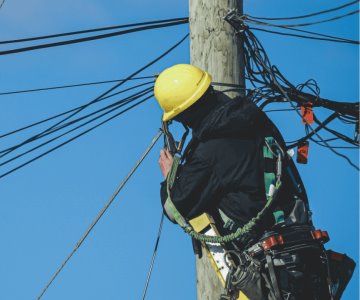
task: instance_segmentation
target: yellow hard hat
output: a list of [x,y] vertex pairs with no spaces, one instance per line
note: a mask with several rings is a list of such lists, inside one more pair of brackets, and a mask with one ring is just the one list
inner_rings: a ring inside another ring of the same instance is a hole
[[155,97],[164,112],[163,121],[168,121],[188,108],[198,100],[200,99],[210,86],[212,79],[211,75],[204,71],[190,64],[177,64],[163,71],[158,77],[155,83],[154,92]]

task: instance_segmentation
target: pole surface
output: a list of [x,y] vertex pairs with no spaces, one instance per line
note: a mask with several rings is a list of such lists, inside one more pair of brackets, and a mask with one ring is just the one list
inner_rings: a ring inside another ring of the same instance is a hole
[[[235,84],[245,88],[243,52],[243,47],[235,33],[233,28],[223,19],[229,9],[237,9],[239,13],[243,13],[243,4],[242,0],[189,0],[190,34],[190,60],[192,64],[210,73],[213,77],[213,81],[216,82]],[[197,283],[197,300],[219,300],[220,294],[224,291],[221,283],[214,271],[209,260],[203,250],[203,255],[201,259],[196,258]],[[231,97],[244,94],[244,89],[237,92],[228,92],[227,95]],[[226,87],[217,87],[217,89],[226,89]]]

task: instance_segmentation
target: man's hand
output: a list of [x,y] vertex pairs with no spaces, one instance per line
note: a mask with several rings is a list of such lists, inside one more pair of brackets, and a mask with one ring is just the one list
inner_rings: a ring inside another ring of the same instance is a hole
[[167,149],[162,149],[160,152],[159,164],[160,166],[161,171],[164,177],[166,177],[170,169],[173,159],[172,155],[170,153]]

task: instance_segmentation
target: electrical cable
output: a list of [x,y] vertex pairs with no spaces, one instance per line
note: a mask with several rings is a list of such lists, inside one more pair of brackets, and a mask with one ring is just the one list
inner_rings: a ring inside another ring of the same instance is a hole
[[[82,105],[77,107],[61,113],[52,116],[42,120],[36,122],[11,131],[4,134],[0,135],[0,139],[5,137],[25,130],[41,124],[57,118],[59,117],[75,111],[84,106],[85,105]],[[102,101],[109,98],[114,96],[140,87],[146,85],[153,83],[152,81],[148,82],[147,82],[131,87],[115,93],[111,94],[100,99]],[[0,153],[4,152],[2,150]]]
[[[265,26],[279,28],[286,30],[309,34],[316,36],[316,38],[303,35],[292,34],[297,37],[308,37],[314,39],[337,42],[337,41],[345,43],[356,44],[360,43],[359,42],[354,40],[334,36],[315,32],[301,29],[288,27],[284,25],[278,25],[264,22],[249,20],[246,21],[249,23],[255,25],[261,26]],[[280,34],[284,32],[282,32],[275,31],[274,33],[278,33]],[[292,35],[290,34],[286,34],[284,33],[284,35]],[[268,31],[262,30],[266,32]],[[258,27],[257,30],[259,29]]]
[[188,35],[190,34],[187,34],[175,44],[156,58],[130,75],[125,79],[97,97],[86,104],[80,107],[74,111],[68,116],[58,122],[47,129],[34,136],[30,138],[23,142],[31,141],[35,140],[40,137],[45,133],[51,130],[74,116],[89,106],[99,101],[111,92],[122,85],[126,83],[126,82],[140,73],[144,70],[151,66],[171,52],[187,39]]
[[[300,117],[307,125],[314,135],[315,135],[335,154],[345,159],[351,166],[357,170],[360,168],[352,162],[348,157],[338,152],[334,149],[325,141],[322,138],[312,127],[296,109],[296,108],[292,101],[285,90],[282,87],[277,80],[276,74],[274,73],[269,60],[266,54],[264,49],[259,41],[252,32],[247,29],[245,32],[245,37],[244,41],[247,45],[249,49],[251,46],[249,39],[253,44],[253,51],[257,60],[260,62],[265,72],[266,76],[269,76],[269,79],[272,83],[274,87],[278,89],[281,94],[286,98],[295,111]],[[263,53],[264,57],[259,54]],[[260,51],[257,50],[260,49]]]
[[317,127],[314,129],[304,137],[300,139],[295,142],[291,142],[291,144],[287,144],[285,149],[289,149],[294,148],[300,145],[305,141],[314,135],[337,117],[337,112],[335,112],[332,114]]
[[339,37],[328,35],[300,29],[289,27],[285,25],[279,25],[255,20],[247,19],[245,15],[238,15],[235,11],[231,11],[225,18],[229,23],[236,26],[235,23],[241,23],[241,26],[237,26],[240,33],[247,29],[243,22],[245,22],[259,26],[266,26],[280,28],[286,30],[310,34],[317,37],[306,36],[308,35],[293,34],[282,32],[253,27],[249,29],[256,30],[283,35],[319,40],[345,43],[354,44],[359,44],[359,41],[356,41]]
[[311,17],[327,13],[339,10],[346,7],[350,6],[359,2],[359,0],[355,0],[340,6],[330,9],[304,15],[288,17],[272,18],[264,17],[258,17],[250,16],[255,19],[272,20],[288,20],[306,18]]
[[[340,38],[333,39],[329,38],[325,38],[315,37],[297,34],[294,34],[282,32],[255,27],[251,27],[248,29],[260,31],[268,33],[271,33],[279,35],[295,37],[307,39],[318,40],[323,41],[327,41],[341,43],[353,44],[357,45],[360,44],[360,42],[355,40],[348,40]],[[317,33],[312,33],[315,34]]]
[[173,22],[178,21],[183,21],[189,19],[184,17],[182,18],[177,18],[160,20],[143,22],[138,23],[126,24],[115,26],[98,28],[85,30],[76,31],[57,34],[48,35],[28,38],[24,38],[12,40],[0,41],[0,45],[5,44],[17,43],[22,42],[34,41],[46,39],[55,38],[74,35],[97,32],[102,31],[106,31],[124,28],[141,26],[157,24]]
[[340,37],[324,34],[306,30],[295,28],[289,27],[285,25],[279,25],[263,22],[251,20],[246,20],[249,22],[248,23],[260,26],[265,26],[279,28],[286,30],[309,34],[313,35],[327,38],[332,41],[333,40],[337,40],[345,42],[353,43],[355,41],[353,40],[352,40]]
[[[288,86],[288,89],[297,91],[296,89],[279,71],[275,66],[272,66],[266,53],[263,47],[253,33],[249,29],[248,27],[243,24],[243,20],[239,16],[236,11],[230,11],[224,19],[233,26],[238,34],[241,34],[244,41],[244,49],[245,67],[246,75],[249,79],[252,85],[255,87],[260,84],[270,88],[284,97],[289,102],[296,112],[304,121],[304,123],[308,124],[301,114],[297,110],[291,99],[278,80],[281,81]],[[347,160],[348,163],[357,170],[359,169],[348,157],[338,152],[325,142],[319,134],[315,131],[315,135],[326,144],[333,153]],[[314,98],[318,100],[319,96],[318,95]],[[358,103],[352,107],[358,107]],[[309,125],[309,128],[313,131],[312,127]]]
[[[0,157],[1,158],[5,156],[11,152],[31,142],[33,142],[46,136],[78,122],[86,118],[98,113],[102,111],[110,108],[116,105],[123,103],[129,103],[137,99],[145,94],[150,92],[152,91],[152,87],[151,87],[144,90],[142,90],[134,94],[116,102],[105,107],[99,109],[91,113],[74,120],[68,122],[62,125],[59,125],[55,127],[48,131],[47,131],[40,135],[37,135],[36,138],[30,138],[18,144],[0,151],[1,154]],[[115,95],[108,95],[107,97],[113,96]]]
[[163,133],[160,129],[153,139],[148,147],[134,166],[115,191],[108,201],[101,210],[90,225],[82,236],[78,241],[75,246],[53,275],[45,286],[42,290],[36,300],[40,300],[44,294],[59,274],[75,253],[81,246],[87,237],[98,222],[113,202],[119,193],[133,174],[137,169],[154,146]]
[[[323,20],[315,21],[306,23],[290,24],[276,24],[268,23],[266,24],[270,24],[274,26],[291,27],[298,27],[311,26],[313,25],[325,23],[341,19],[348,17],[352,15],[360,13],[359,12],[359,10],[355,10],[355,11],[350,12],[339,16],[333,17]],[[246,16],[245,21],[245,22],[250,20],[253,21],[261,23],[266,23],[261,21],[251,20],[254,19],[250,16]]]
[[[151,90],[143,94],[126,101],[122,100],[119,101],[107,107],[83,117],[79,120],[80,121],[90,116],[98,113],[104,110],[108,110],[108,111],[85,122],[55,137],[20,154],[16,155],[16,156],[1,163],[0,162],[0,167],[9,163],[46,145],[64,136],[97,120],[115,111],[124,106],[149,93],[153,91]],[[79,121],[77,120],[71,122],[75,123]],[[146,99],[147,101],[147,99],[152,97],[152,95]],[[6,156],[4,154],[0,157]],[[7,154],[10,152],[6,152],[8,153],[4,153]],[[69,126],[68,124],[66,127]],[[108,109],[111,108],[110,110]]]
[[144,291],[143,289],[143,294],[141,299],[144,300],[146,296],[148,288],[152,273],[153,267],[155,262],[156,254],[157,256],[157,251],[159,244],[160,239],[162,231],[164,218],[164,213],[162,213],[159,226],[157,237],[150,265],[147,277],[145,284]]
[[141,104],[151,98],[153,95],[150,96],[138,102],[109,118],[90,128],[79,134],[60,144],[52,148],[37,156],[6,172],[0,175],[0,179],[18,170],[35,161],[56,150],[62,147],[80,137],[113,119],[120,115],[137,106]]
[[125,79],[111,88],[106,91],[96,98],[92,100],[74,112],[69,116],[65,118],[48,129],[46,131],[50,130],[60,124],[77,114],[84,109],[90,105],[91,105],[97,102],[102,98],[111,92],[127,82],[129,80],[137,75],[163,58],[164,57],[171,52],[187,39],[188,35],[190,34],[186,34],[186,35],[171,47],[159,56],[147,64],[136,71],[130,75]]
[[134,28],[135,29],[129,29],[121,31],[93,36],[63,41],[31,46],[27,47],[18,48],[9,50],[0,51],[0,55],[5,55],[18,53],[48,48],[67,45],[84,42],[107,38],[141,31],[154,29],[167,27],[179,25],[189,23],[187,18],[183,20],[171,22],[157,25],[152,25]]
[[[69,88],[80,87],[86,86],[99,85],[118,82],[124,81],[126,79],[118,79],[114,80],[110,80],[93,82],[75,84],[56,86],[41,88],[22,90],[6,92],[0,92],[0,96],[16,94],[24,93],[28,93],[45,91],[61,89],[65,89]],[[151,79],[156,77],[154,74],[153,76],[149,76],[135,77],[130,79],[130,80],[134,80]]]
[[[263,111],[266,113],[271,112],[281,112],[288,111],[292,111],[295,109],[293,108],[289,108],[287,109],[277,109]],[[299,110],[299,109],[300,108],[296,109]]]
[[[328,126],[323,126],[324,130],[325,130],[334,135],[338,138],[346,142],[355,146],[359,146],[359,143],[353,140],[347,136],[344,135],[332,129],[327,127]],[[313,114],[314,118],[314,121],[319,125],[323,123],[319,121],[315,115],[316,114]]]

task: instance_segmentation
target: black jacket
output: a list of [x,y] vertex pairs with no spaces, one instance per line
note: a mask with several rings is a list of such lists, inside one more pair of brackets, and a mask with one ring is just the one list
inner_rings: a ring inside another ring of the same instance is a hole
[[[219,208],[239,226],[244,225],[264,207],[266,200],[264,182],[264,162],[263,153],[264,137],[270,135],[275,137],[280,144],[284,146],[283,140],[276,128],[263,112],[262,113],[254,103],[242,98],[237,98],[233,100],[221,93],[216,93],[216,104],[193,129],[193,137],[185,151],[185,163],[179,167],[176,180],[171,193],[172,201],[183,216],[191,219],[205,212],[212,214]],[[283,183],[276,205],[284,210],[288,217],[291,213],[295,205],[294,198],[301,198],[307,203],[306,194],[296,170],[291,160],[286,160],[283,167],[284,172]],[[293,169],[297,181],[298,189],[293,183],[285,168],[289,166]],[[167,199],[166,182],[162,182],[161,196],[163,205]],[[270,226],[273,221],[270,215],[264,219],[265,226]]]

